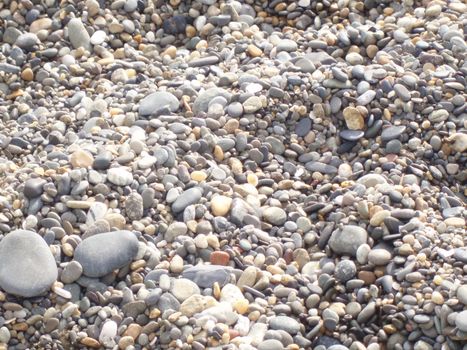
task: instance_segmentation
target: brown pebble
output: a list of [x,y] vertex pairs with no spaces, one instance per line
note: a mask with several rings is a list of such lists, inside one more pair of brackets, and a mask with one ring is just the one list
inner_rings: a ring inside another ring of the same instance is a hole
[[130,324],[124,333],[124,336],[129,336],[136,340],[136,339],[141,333],[142,328],[139,324],[133,323],[131,324]]
[[85,337],[79,342],[82,344],[88,347],[95,348],[97,349],[101,347],[101,344],[97,340],[90,337]]
[[21,73],[21,78],[26,81],[32,81],[34,78],[34,74],[31,68],[25,68]]
[[373,272],[369,271],[360,271],[358,274],[358,278],[364,281],[365,284],[368,285],[372,284],[375,282],[376,278]]

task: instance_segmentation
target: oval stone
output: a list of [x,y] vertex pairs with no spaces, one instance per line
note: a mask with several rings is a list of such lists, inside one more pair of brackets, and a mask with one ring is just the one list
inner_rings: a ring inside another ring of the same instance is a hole
[[91,277],[101,277],[109,273],[130,263],[136,255],[138,251],[138,241],[135,235],[129,231],[118,231],[103,233],[92,236],[84,240],[77,247],[73,258],[82,265],[84,275]]
[[39,235],[31,231],[23,230],[16,230],[5,236],[0,243],[0,287],[5,291],[9,293],[24,297],[31,297],[38,296],[46,292],[57,278],[58,272],[54,258],[48,246],[43,238]]

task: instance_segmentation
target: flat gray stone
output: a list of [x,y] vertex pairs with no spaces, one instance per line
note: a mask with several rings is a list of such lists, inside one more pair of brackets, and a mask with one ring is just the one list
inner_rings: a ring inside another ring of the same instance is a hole
[[201,188],[197,187],[193,187],[183,192],[175,201],[172,205],[172,211],[175,213],[179,213],[183,211],[188,206],[197,203],[201,198],[203,192]]
[[101,277],[109,273],[130,263],[138,252],[138,241],[135,235],[129,231],[115,231],[95,235],[85,239],[78,245],[75,251],[74,259],[82,265],[84,275],[88,277]]
[[300,323],[294,319],[290,317],[286,316],[274,316],[276,317],[272,317],[269,321],[269,325],[271,329],[279,330],[283,330],[291,334],[294,334],[299,333],[300,329]]
[[6,235],[0,242],[0,287],[8,293],[24,297],[34,297],[44,294],[57,279],[58,273],[54,257],[44,239],[39,235],[31,231],[21,230],[16,230]]
[[382,130],[381,137],[382,141],[389,141],[395,139],[397,139],[400,135],[404,133],[406,129],[406,126],[391,126]]
[[216,281],[222,287],[227,284],[230,278],[230,268],[216,265],[198,265],[189,268],[183,271],[182,275],[183,277],[192,281],[202,288],[211,288]]
[[258,350],[281,350],[285,349],[285,348],[282,343],[278,340],[274,339],[269,339],[262,341],[257,347]]
[[139,106],[138,113],[142,116],[149,116],[167,107],[171,112],[177,111],[180,106],[179,100],[172,94],[168,92],[164,91],[159,91],[151,94],[142,99]]

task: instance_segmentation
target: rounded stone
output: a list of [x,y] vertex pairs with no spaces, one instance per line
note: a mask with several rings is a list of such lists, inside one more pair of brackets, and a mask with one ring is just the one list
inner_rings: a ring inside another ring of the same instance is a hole
[[130,263],[138,251],[138,241],[135,235],[129,231],[113,231],[115,232],[100,233],[85,239],[78,245],[75,251],[74,259],[82,265],[84,274],[88,277],[101,277],[109,273]]
[[383,266],[388,264],[391,260],[392,258],[392,254],[388,251],[385,249],[374,249],[369,252],[368,257],[368,261],[372,264],[379,266]]
[[220,195],[216,196],[211,199],[211,209],[212,213],[216,216],[225,216],[229,211],[231,207],[232,202],[232,198],[226,196]]
[[294,319],[290,317],[286,316],[273,316],[269,321],[269,325],[271,329],[279,330],[283,330],[291,334],[296,334],[300,332],[300,323],[298,322]]
[[336,265],[335,274],[336,279],[342,282],[346,282],[351,279],[356,275],[357,269],[356,271],[356,266],[354,262],[350,260],[342,260]]
[[71,262],[67,264],[61,274],[61,281],[66,284],[69,284],[74,282],[80,278],[82,274],[83,270],[83,269],[81,265],[78,261],[71,261]]
[[457,290],[457,297],[459,301],[465,305],[467,305],[467,285],[461,285]]
[[72,18],[68,23],[67,27],[69,39],[72,45],[76,49],[82,47],[87,50],[91,51],[90,37],[83,23],[80,18]]
[[91,167],[94,161],[92,154],[87,151],[82,150],[78,150],[74,152],[73,152],[71,156],[70,157],[70,162],[74,168],[86,168]]
[[455,323],[459,330],[463,332],[467,332],[467,310],[463,310],[465,311],[460,312],[456,315],[455,322]]
[[132,173],[131,173],[126,170],[122,168],[112,168],[108,170],[107,175],[107,180],[113,184],[119,186],[125,186],[130,185],[133,181],[133,177]]
[[274,225],[275,225],[279,226],[284,224],[287,218],[287,214],[286,213],[282,208],[276,207],[267,207],[263,212],[263,216],[266,221]]
[[0,242],[0,287],[5,291],[12,294],[24,297],[32,297],[41,295],[47,291],[57,278],[58,272],[54,258],[49,248],[43,238],[34,232],[23,230],[16,230],[6,235]]
[[212,265],[218,265],[227,266],[230,260],[230,255],[226,252],[220,251],[216,251],[210,254],[210,261]]
[[201,188],[197,187],[193,187],[185,191],[179,196],[177,198],[173,203],[172,206],[172,211],[175,213],[179,213],[183,211],[188,206],[196,203],[200,200],[202,196],[202,192]]
[[151,94],[142,99],[139,106],[138,113],[142,116],[149,116],[152,114],[156,113],[165,108],[167,108],[172,112],[177,111],[180,105],[179,100],[172,94],[168,92],[163,91],[159,91]]
[[337,230],[333,232],[329,241],[329,245],[335,253],[345,255],[345,254],[355,256],[358,248],[362,245],[366,243],[368,235],[366,230],[361,227],[353,225],[345,225],[342,230]]

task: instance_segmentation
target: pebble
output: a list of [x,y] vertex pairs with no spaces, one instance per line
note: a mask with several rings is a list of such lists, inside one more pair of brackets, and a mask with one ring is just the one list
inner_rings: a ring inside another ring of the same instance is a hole
[[35,297],[47,292],[57,278],[58,273],[54,257],[46,243],[37,233],[31,231],[21,230],[15,230],[6,235],[0,242],[0,287],[8,293],[23,297]]
[[68,23],[67,27],[69,39],[72,46],[76,49],[81,47],[87,50],[91,50],[90,36],[80,18],[72,18]]
[[364,128],[365,124],[364,120],[358,109],[353,107],[348,107],[344,109],[343,113],[346,123],[347,127],[351,130],[360,130]]
[[133,175],[129,172],[128,171],[121,168],[112,168],[107,171],[107,180],[113,184],[119,186],[125,186],[130,185],[133,181]]
[[170,111],[173,112],[177,111],[180,105],[179,100],[172,94],[168,92],[162,91],[158,91],[150,94],[140,101],[138,112],[141,116],[149,116],[158,113],[166,108]]
[[185,191],[177,197],[177,199],[173,202],[172,207],[172,211],[175,213],[179,213],[185,210],[185,208],[192,204],[196,203],[200,200],[202,195],[202,190],[196,186]]
[[263,216],[267,222],[271,223],[271,224],[279,226],[284,224],[287,218],[286,213],[283,209],[276,207],[269,207],[264,210],[263,215]]
[[337,280],[341,281],[342,282],[346,282],[354,277],[357,271],[356,266],[354,262],[350,260],[341,260],[336,266],[335,275]]
[[[6,2],[0,13],[5,23],[0,61],[0,105],[1,125],[0,248],[17,229],[28,229],[41,243],[44,258],[20,251],[3,271],[17,287],[24,280],[13,275],[19,266],[42,281],[42,289],[29,298],[0,286],[0,348],[76,348],[137,349],[142,348],[249,349],[461,349],[465,342],[465,241],[466,121],[464,14],[467,7],[462,1],[438,1],[415,6],[410,2],[286,1],[231,1],[205,0],[157,2],[134,0],[43,1]],[[57,269],[46,278],[43,264]]]
[[456,315],[455,322],[455,323],[459,330],[463,332],[467,332],[467,310],[464,310]]
[[347,255],[355,256],[359,246],[366,243],[368,235],[365,229],[361,227],[353,225],[347,225],[340,229],[333,232],[329,240],[329,245],[335,253],[344,255],[349,254]]
[[90,277],[101,277],[106,275],[114,270],[122,267],[130,263],[135,256],[138,250],[138,241],[134,234],[128,231],[114,231],[112,232],[102,233],[89,237],[77,246],[74,255],[74,259],[82,266],[84,275]]
[[273,329],[279,330],[283,330],[290,334],[295,334],[300,332],[300,324],[294,319],[290,317],[286,316],[275,316],[269,320],[269,326]]

